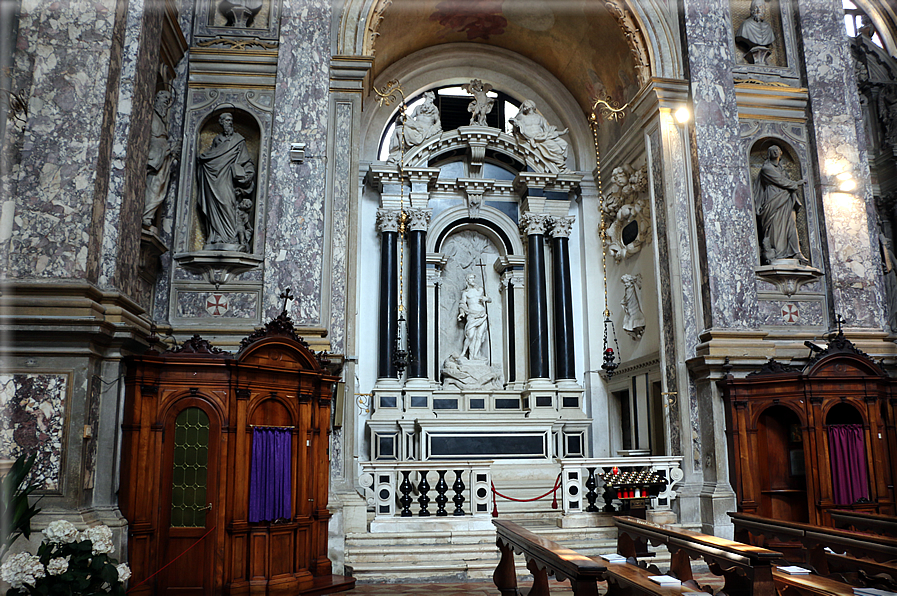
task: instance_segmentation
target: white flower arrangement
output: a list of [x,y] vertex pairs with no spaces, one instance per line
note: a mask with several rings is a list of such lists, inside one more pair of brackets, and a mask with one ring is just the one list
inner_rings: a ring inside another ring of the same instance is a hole
[[14,589],[21,589],[27,586],[35,586],[37,580],[45,577],[46,573],[44,566],[41,562],[39,557],[26,552],[22,552],[12,556],[0,567],[0,577]]
[[14,555],[0,566],[0,578],[12,586],[6,596],[41,595],[51,593],[63,593],[75,595],[105,593],[110,593],[116,596],[125,596],[124,584],[132,575],[127,564],[118,562],[109,556],[114,549],[112,529],[104,525],[90,527],[81,532],[70,522],[59,520],[51,523],[44,532],[44,540],[35,555],[25,552]]

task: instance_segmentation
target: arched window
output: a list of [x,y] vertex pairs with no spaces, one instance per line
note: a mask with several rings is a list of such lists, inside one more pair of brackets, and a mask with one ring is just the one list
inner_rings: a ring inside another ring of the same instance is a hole
[[842,0],[842,4],[844,11],[845,28],[848,36],[854,37],[860,34],[865,26],[868,28],[868,35],[873,42],[880,47],[884,47],[881,39],[868,16],[850,0]]

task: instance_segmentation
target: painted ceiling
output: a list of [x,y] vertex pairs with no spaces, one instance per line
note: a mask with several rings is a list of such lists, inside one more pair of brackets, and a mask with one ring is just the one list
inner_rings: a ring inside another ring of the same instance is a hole
[[587,114],[594,99],[610,96],[622,105],[638,92],[638,82],[629,47],[618,23],[605,7],[605,2],[593,0],[393,0],[383,14],[375,44],[374,77],[395,61],[429,46],[458,42],[471,42],[498,46],[518,53],[543,66],[566,86]]

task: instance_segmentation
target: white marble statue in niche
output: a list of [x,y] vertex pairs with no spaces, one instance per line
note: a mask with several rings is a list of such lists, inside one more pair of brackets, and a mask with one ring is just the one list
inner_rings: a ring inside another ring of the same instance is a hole
[[766,65],[771,52],[770,47],[775,41],[775,34],[772,27],[765,21],[767,14],[766,0],[751,0],[751,16],[744,21],[736,32],[735,41],[746,47],[753,64]]
[[640,304],[640,298],[639,294],[642,284],[642,279],[641,274],[632,275],[628,274],[624,274],[621,278],[621,282],[624,287],[624,293],[621,303],[623,314],[623,328],[633,340],[640,340],[645,330],[646,320]]
[[471,114],[470,125],[487,126],[486,116],[492,111],[494,104],[494,99],[488,97],[488,93],[493,89],[492,85],[483,83],[480,79],[474,79],[461,87],[475,97],[468,106],[468,110]]
[[514,131],[514,135],[518,143],[523,144],[561,172],[570,172],[566,165],[568,149],[568,143],[559,136],[568,133],[568,129],[559,132],[556,127],[549,124],[542,114],[538,112],[534,101],[528,99],[521,104],[518,114],[511,121]]
[[639,252],[643,246],[651,242],[652,236],[650,209],[647,192],[648,184],[646,165],[637,170],[628,164],[614,169],[611,176],[611,185],[602,205],[602,217],[607,224],[604,241],[607,247],[607,252],[618,262]]
[[214,138],[209,148],[197,156],[197,206],[204,224],[205,241],[203,250],[248,252],[252,232],[251,227],[247,228],[249,218],[240,215],[251,213],[255,187],[256,171],[244,137],[235,131],[233,114],[225,112],[218,119],[223,131]]
[[398,163],[404,152],[443,132],[439,111],[434,102],[435,96],[433,91],[424,92],[424,102],[416,107],[410,117],[405,117],[404,122],[397,126],[390,142],[387,163],[392,165]]
[[163,203],[169,187],[172,166],[180,157],[180,146],[169,139],[168,122],[169,111],[173,101],[172,94],[166,90],[159,90],[155,96],[151,127],[151,133],[147,167],[147,174],[145,194],[145,202],[143,214],[143,227],[153,227],[157,212]]
[[767,152],[767,158],[761,167],[755,183],[754,198],[760,232],[761,254],[764,264],[771,265],[781,261],[796,260],[801,265],[809,265],[808,261],[801,251],[796,224],[796,213],[802,206],[798,191],[807,183],[805,178],[798,181],[790,179],[781,164],[783,153],[779,146],[771,145]]
[[446,258],[440,289],[439,318],[440,356],[443,360],[441,371],[443,387],[470,390],[502,389],[501,360],[502,317],[498,292],[500,280],[492,265],[500,253],[489,238],[475,230],[465,230],[450,236],[442,246],[442,253]]

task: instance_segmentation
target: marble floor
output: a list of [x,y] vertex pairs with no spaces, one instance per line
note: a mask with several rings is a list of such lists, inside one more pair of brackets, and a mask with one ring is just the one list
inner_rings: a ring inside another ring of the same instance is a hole
[[[373,595],[384,596],[391,595],[414,596],[496,596],[500,593],[491,581],[482,582],[423,584],[357,584],[355,590],[345,593],[349,595]],[[573,593],[568,582],[549,581],[551,596],[572,596]],[[519,586],[521,593],[526,594],[532,582],[520,582]]]

